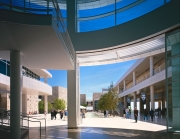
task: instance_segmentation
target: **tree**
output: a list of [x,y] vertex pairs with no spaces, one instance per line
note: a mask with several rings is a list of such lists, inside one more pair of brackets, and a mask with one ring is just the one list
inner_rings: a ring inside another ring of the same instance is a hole
[[[39,113],[44,113],[44,102],[43,101],[39,101],[38,105],[39,111]],[[49,101],[48,104],[48,112],[51,111],[51,110],[53,107],[51,103]]]
[[49,101],[48,103],[48,112],[50,112],[52,110],[53,106]]
[[38,105],[39,111],[39,113],[44,113],[44,102],[43,101],[39,101]]
[[81,104],[81,106],[87,107],[87,104]]
[[65,100],[61,99],[55,99],[54,102],[54,107],[56,110],[60,109],[58,110],[63,110],[67,107],[66,106]]
[[98,109],[103,110],[114,110],[116,109],[119,102],[119,99],[117,90],[114,88],[113,83],[111,83],[109,87],[108,93],[103,94],[101,97],[98,102]]

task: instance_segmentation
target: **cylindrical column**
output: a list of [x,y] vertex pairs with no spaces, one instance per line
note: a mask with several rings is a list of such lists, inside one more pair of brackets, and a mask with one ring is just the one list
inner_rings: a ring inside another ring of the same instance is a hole
[[19,139],[21,138],[20,121],[20,105],[21,99],[20,101],[21,95],[21,83],[20,79],[21,79],[20,60],[20,51],[18,50],[11,50],[10,53],[10,138],[13,139]]
[[124,108],[127,108],[127,96],[124,96]]
[[78,106],[78,99],[77,94],[78,96],[77,89],[77,76],[76,61],[75,63],[75,69],[73,70],[68,70],[67,73],[67,100],[68,104],[67,108],[68,112],[68,128],[77,128],[78,122],[78,114],[77,110],[79,109]]
[[136,80],[135,73],[133,70],[133,86],[137,85],[136,84]]
[[151,104],[151,108],[154,110],[155,109],[154,104],[154,86],[152,84],[150,87],[150,96]]
[[48,112],[48,98],[47,97],[49,96],[45,95],[44,96],[44,112],[45,110],[47,114]]
[[151,55],[150,60],[150,77],[153,76],[153,57]]
[[22,94],[22,111],[25,115],[26,114],[28,113],[27,108],[27,94]]
[[138,108],[137,107],[137,102],[136,93],[133,93],[134,103],[134,107]]
[[124,79],[124,92],[126,89],[126,83]]
[[44,77],[44,83],[48,84],[46,83],[48,83],[48,78],[46,77]]

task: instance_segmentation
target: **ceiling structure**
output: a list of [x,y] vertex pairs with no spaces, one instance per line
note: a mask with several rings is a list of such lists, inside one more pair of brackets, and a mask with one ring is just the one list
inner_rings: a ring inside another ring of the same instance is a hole
[[137,43],[126,46],[116,46],[115,48],[109,49],[99,50],[99,52],[93,52],[81,53],[77,53],[78,61],[79,65],[82,66],[88,66],[97,65],[110,64],[119,62],[123,62],[136,59],[142,58],[150,56],[156,55],[165,51],[165,36],[163,33],[162,35]]

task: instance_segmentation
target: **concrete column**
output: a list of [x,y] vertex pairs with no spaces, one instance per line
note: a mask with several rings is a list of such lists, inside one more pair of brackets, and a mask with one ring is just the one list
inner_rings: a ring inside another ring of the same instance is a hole
[[153,65],[154,67],[153,61],[153,57],[151,55],[150,60],[150,77],[153,76]]
[[20,121],[20,113],[21,93],[21,76],[20,59],[20,51],[18,50],[11,50],[10,53],[10,96],[10,116],[10,138],[13,139],[19,139],[21,138]]
[[152,84],[150,87],[150,95],[151,107],[154,111],[155,108],[154,103],[154,86]]
[[25,114],[29,113],[27,111],[27,94],[22,94],[22,113],[27,113]]
[[136,93],[133,93],[134,105],[134,107],[137,107],[137,102]]
[[76,80],[77,86],[77,110],[78,120],[78,124],[79,124],[83,123],[80,121],[82,121],[82,117],[80,115],[80,68],[78,62],[76,65],[76,69],[77,73],[76,71],[77,76]]
[[75,70],[68,70],[67,73],[67,97],[68,107],[67,105],[68,113],[68,128],[77,128],[78,122],[78,113],[79,109],[78,107],[78,103],[77,98],[78,100],[77,85],[77,74],[76,63],[75,65]]
[[127,108],[127,96],[124,96],[124,108]]
[[133,86],[137,85],[136,84],[136,80],[135,73],[133,70]]
[[150,100],[148,95],[146,95],[146,108],[149,112],[150,108]]
[[47,114],[48,112],[48,96],[46,95],[44,95],[44,112],[45,110]]
[[123,91],[127,90],[126,89],[126,84],[125,80],[123,81],[124,85],[124,90]]
[[44,77],[44,83],[48,84],[48,78],[46,77]]

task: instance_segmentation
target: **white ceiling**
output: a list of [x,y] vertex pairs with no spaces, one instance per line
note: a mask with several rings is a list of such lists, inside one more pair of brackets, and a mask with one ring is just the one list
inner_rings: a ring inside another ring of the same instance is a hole
[[155,55],[161,53],[165,51],[165,39],[164,35],[161,35],[157,37],[152,39],[152,38],[148,40],[138,43],[130,45],[127,47],[119,47],[118,49],[118,45],[116,48],[110,50],[106,50],[98,52],[81,53],[77,54],[79,66],[87,66],[98,65],[109,64],[119,62],[123,62],[136,59],[142,58]]
[[41,26],[27,25],[12,23],[4,22],[0,22],[0,58],[2,58],[8,60],[10,59],[10,51],[8,50],[20,50],[21,52],[21,64],[26,67],[32,69],[57,69],[70,70],[74,69],[74,66],[71,59],[69,52],[65,49],[63,45],[61,36],[54,31],[59,29],[52,26]]

